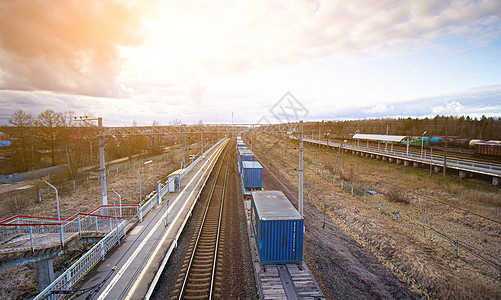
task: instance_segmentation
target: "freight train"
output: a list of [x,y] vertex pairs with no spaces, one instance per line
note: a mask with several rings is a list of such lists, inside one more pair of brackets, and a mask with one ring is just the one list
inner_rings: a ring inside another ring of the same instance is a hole
[[246,149],[245,144],[239,135],[237,139],[238,166],[241,177],[244,199],[251,197],[251,201],[244,201],[245,209],[250,212],[246,215],[251,252],[254,262],[254,269],[261,299],[325,299],[323,294],[314,277],[303,260],[303,250],[304,218],[280,190],[263,190],[263,169],[250,150]]
[[[284,264],[297,263],[301,263],[302,259],[303,234],[304,230],[303,218],[285,196],[281,191],[264,191],[263,186],[263,169],[259,162],[254,160],[254,156],[252,152],[246,148],[241,136],[237,136],[238,167],[241,178],[244,198],[251,198],[251,223],[256,242],[259,246],[259,260],[262,265],[282,263]],[[284,240],[280,242],[274,239],[280,234]],[[276,233],[270,235],[271,231]]]
[[238,170],[241,177],[242,186],[244,198],[251,198],[251,191],[263,190],[263,171],[262,167],[259,162],[254,160],[254,155],[245,145],[245,144],[239,135],[237,139]]
[[[476,156],[494,157],[501,158],[501,141],[493,140],[488,140],[488,141],[477,139],[463,139],[456,137],[448,137],[447,140],[447,147],[463,148],[467,148],[472,149],[472,153]],[[409,142],[405,141],[400,142],[405,145],[408,143],[412,146],[423,147],[428,148],[430,147],[445,146],[445,141],[444,137],[437,137],[417,137],[413,140]]]

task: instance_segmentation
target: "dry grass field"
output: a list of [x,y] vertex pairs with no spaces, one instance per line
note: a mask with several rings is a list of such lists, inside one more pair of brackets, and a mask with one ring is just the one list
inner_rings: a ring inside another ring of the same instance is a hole
[[[379,211],[377,205],[351,193],[309,168],[305,167],[304,181],[305,193],[319,208],[325,210],[331,218],[346,224],[347,232],[351,232],[353,238],[369,249],[385,264],[398,267],[402,272],[397,272],[402,281],[415,282],[435,298],[460,299],[496,299],[501,293],[500,274],[498,270],[460,249],[457,258],[454,245],[435,234],[427,233],[406,221],[405,216],[431,227],[437,231],[473,246],[493,260],[501,257],[501,195],[498,188],[472,181],[462,182],[452,178],[444,179],[439,175],[428,176],[428,171],[390,164],[386,162],[344,154],[344,182],[363,190],[369,190],[378,192],[383,203],[388,203],[400,212],[399,220],[394,214],[384,210]],[[253,137],[254,145],[265,152],[269,159],[281,167],[280,172],[292,181],[297,181],[297,173],[292,167],[297,167],[298,151],[293,149],[298,144],[273,136],[260,134]],[[303,158],[308,166],[314,166],[324,173],[332,173],[337,157],[336,178],[341,178],[341,162],[337,150],[317,149],[308,146]]]
[[[18,299],[27,297],[37,291],[36,272],[34,264],[30,264],[16,268],[0,271],[0,299]],[[61,217],[67,217],[79,212],[87,212],[101,204],[101,189],[99,180],[90,180],[89,182],[76,186],[76,190],[60,193],[59,197]],[[108,203],[118,205],[118,197],[110,190],[113,189],[122,195],[122,204],[139,204],[139,174],[138,161],[135,168],[131,162],[126,171],[123,167],[117,172],[115,166],[110,167],[110,172],[107,178],[108,196]],[[142,192],[143,198],[151,192],[156,190],[156,181],[165,180],[171,172],[179,168],[183,155],[179,153],[163,159],[153,159],[153,162],[142,166]],[[23,204],[21,209],[14,209],[11,205],[2,207],[0,213],[2,219],[16,214],[57,217],[56,202],[54,195],[50,197],[44,197],[42,202],[38,202],[37,197]],[[68,267],[68,263],[79,257],[84,247],[79,246],[66,250],[64,255],[53,262],[56,274],[62,267]],[[192,146],[191,154],[200,151],[200,145]],[[2,194],[0,197],[13,196],[24,191],[18,191],[8,195]]]

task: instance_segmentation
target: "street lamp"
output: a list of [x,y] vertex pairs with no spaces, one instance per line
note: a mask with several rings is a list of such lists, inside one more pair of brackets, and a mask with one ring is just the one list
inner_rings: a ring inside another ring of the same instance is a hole
[[58,222],[60,222],[60,212],[59,205],[58,194],[58,190],[51,184],[45,180],[43,180],[44,182],[55,190],[56,196],[57,213],[58,217]]
[[149,160],[145,162],[141,161],[141,164],[139,166],[139,196],[140,200],[139,202],[141,205],[142,195],[142,187],[141,183],[142,165],[144,165],[148,164],[152,162],[152,160]]
[[427,132],[428,131],[424,131],[421,137],[421,145],[422,143],[421,148],[421,154],[420,156],[422,159],[423,155],[423,146],[424,142],[423,138],[424,136]]
[[119,194],[112,188],[111,190],[119,197],[120,214],[120,217],[122,217],[122,208],[121,195]]

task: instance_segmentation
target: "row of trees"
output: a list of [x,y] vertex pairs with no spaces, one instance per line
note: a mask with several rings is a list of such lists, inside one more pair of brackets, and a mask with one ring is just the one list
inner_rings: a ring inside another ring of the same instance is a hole
[[[88,117],[83,120],[75,117],[74,112],[56,112],[49,109],[35,116],[30,112],[19,110],[15,111],[9,119],[9,126],[2,126],[0,130],[6,139],[12,142],[9,150],[10,154],[10,169],[0,163],[0,174],[16,172],[24,172],[55,165],[68,164],[72,178],[76,176],[76,171],[79,167],[98,164],[99,160],[98,151],[98,132],[95,117]],[[107,162],[117,158],[130,157],[139,154],[157,155],[164,151],[164,147],[179,143],[184,145],[185,140],[188,145],[199,140],[199,136],[187,135],[185,136],[133,135],[105,137],[105,154]],[[180,120],[173,120],[170,125],[184,125]],[[152,126],[160,126],[159,121],[153,121]],[[132,126],[137,126],[134,121]],[[196,125],[204,125],[200,122]]]
[[[13,113],[9,119],[9,125],[1,128],[5,138],[12,142],[9,150],[12,155],[10,161],[10,169],[2,169],[2,173],[31,171],[39,168],[64,164],[68,164],[73,177],[79,167],[98,163],[98,134],[95,121],[79,122],[72,112],[56,112],[49,109],[35,116],[29,112],[18,110]],[[162,150],[160,141],[147,136],[128,136],[124,137],[107,137],[105,148],[106,160],[135,155],[148,149],[157,153]]]
[[71,112],[56,112],[50,109],[41,113],[35,117],[32,113],[19,110],[14,112],[9,120],[10,126],[3,129],[4,133],[8,135],[9,140],[13,142],[12,147],[14,151],[11,163],[16,171],[27,171],[32,169],[35,165],[35,153],[43,149],[47,150],[50,155],[50,165],[56,165],[56,151],[58,146],[69,140],[71,132],[69,129],[72,125],[73,115]]
[[455,136],[466,139],[501,140],[501,117],[491,117],[471,118],[468,116],[437,116],[433,118],[426,118],[422,119],[414,118],[400,118],[396,119],[390,118],[368,119],[340,121],[333,121],[311,122],[305,123],[304,128],[307,134],[317,134],[319,129],[323,133],[329,133],[333,136],[344,136],[354,134],[357,130],[361,133],[380,134],[401,135],[420,136],[425,130],[427,136]]

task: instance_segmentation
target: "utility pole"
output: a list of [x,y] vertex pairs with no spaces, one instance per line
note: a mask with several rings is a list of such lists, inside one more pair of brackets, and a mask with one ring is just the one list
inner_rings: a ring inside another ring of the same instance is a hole
[[446,177],[447,159],[447,155],[448,141],[448,134],[447,121],[445,124],[445,140],[444,153],[443,170],[443,177]]
[[185,155],[184,160],[185,164],[187,164],[187,157],[188,159],[187,154],[188,156],[187,149],[186,133],[186,132],[183,133],[184,137],[184,150],[185,148],[184,155],[185,153],[184,157]]
[[[388,135],[389,131],[389,126],[387,122],[386,135]],[[385,152],[387,152],[387,141],[385,141]]]
[[143,160],[141,160],[139,167],[139,205],[143,204],[141,203],[142,199],[142,170]]
[[[341,155],[342,161],[341,159],[342,171],[342,178],[344,178],[344,152],[343,143],[341,143]],[[346,140],[343,141],[346,142]]]
[[299,124],[300,126],[300,142],[299,163],[299,198],[298,196],[299,201],[298,205],[299,213],[303,218],[303,150],[304,152],[303,143],[303,121],[301,120]]
[[105,144],[104,139],[104,132],[103,128],[102,119],[101,117],[98,118],[99,140],[99,145],[100,167],[100,173],[101,185],[102,201],[102,205],[107,205],[107,197],[106,176],[105,160],[104,149]]
[[[108,205],[107,198],[106,175],[105,158],[104,151],[104,147],[106,143],[104,140],[104,133],[102,117],[98,117],[97,121],[98,121],[98,137],[99,152],[100,166],[99,170],[100,174],[99,175],[101,182],[102,205]],[[95,125],[87,122],[92,120],[94,121],[97,119],[92,119],[85,116],[80,116],[79,118],[75,117],[74,118],[75,121],[81,121],[95,128]],[[92,162],[92,141],[89,137],[90,153],[91,156],[90,159]],[[107,214],[107,210],[105,208],[103,211],[105,216]]]
[[251,147],[251,151],[253,151],[253,137],[254,129],[254,125],[252,125],[251,138],[251,143],[250,141]]

